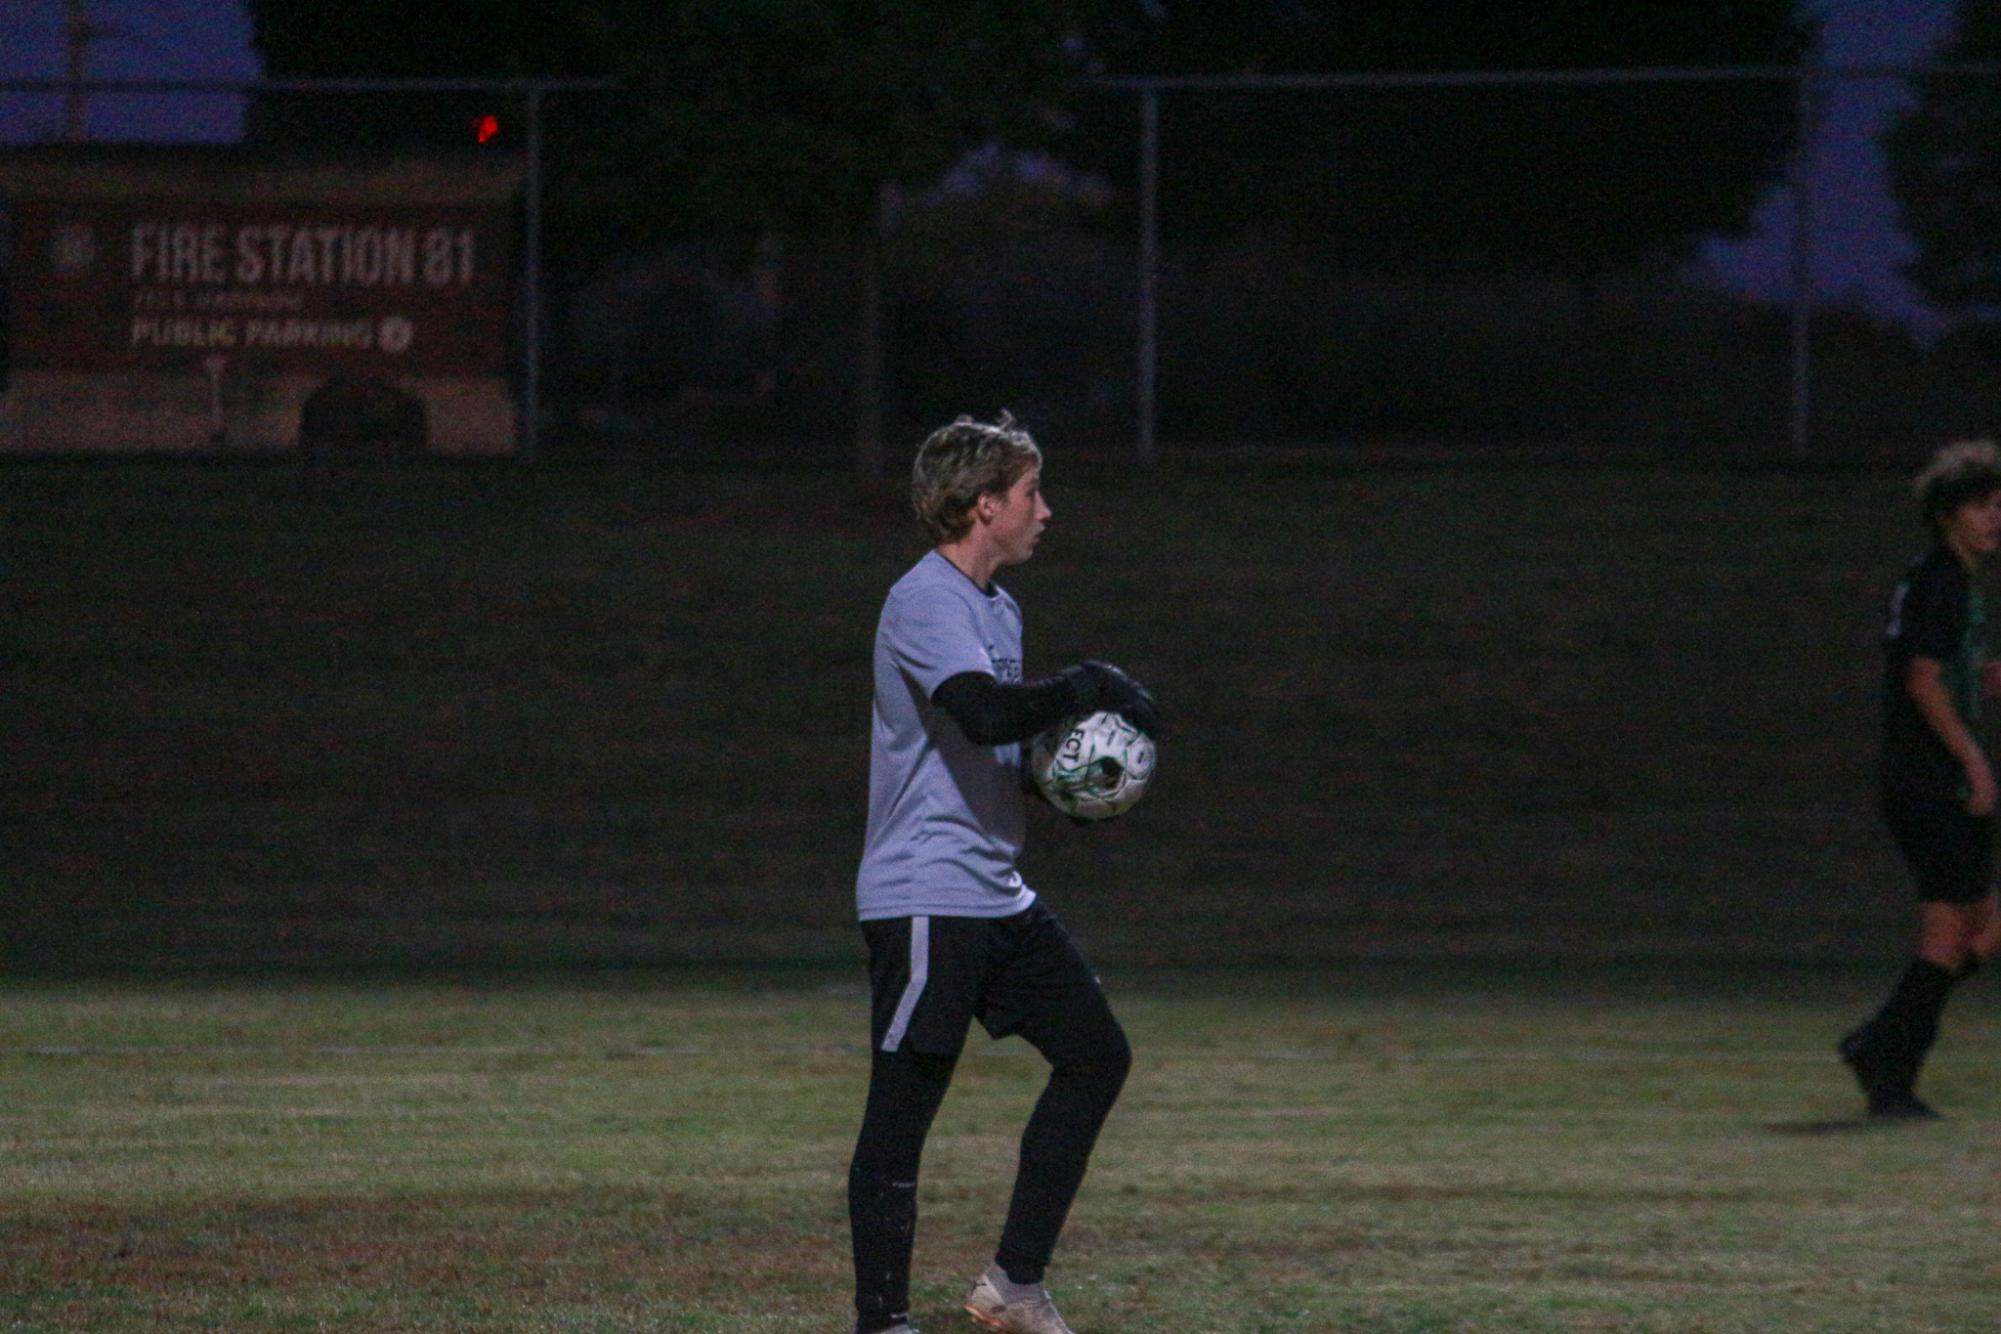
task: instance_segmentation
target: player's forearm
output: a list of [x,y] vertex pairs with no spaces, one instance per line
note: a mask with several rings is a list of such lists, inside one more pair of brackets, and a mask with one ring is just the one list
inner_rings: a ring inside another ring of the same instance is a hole
[[1969,767],[1984,760],[1984,752],[1961,716],[1946,686],[1941,665],[1924,658],[1913,659],[1906,681],[1906,690],[1924,720],[1948,751],[1964,766]]
[[1001,745],[1027,740],[1083,709],[1087,688],[1074,668],[1057,675],[1032,682],[1003,684],[984,672],[965,672],[944,681],[933,694],[933,702],[946,711],[970,740],[979,745]]

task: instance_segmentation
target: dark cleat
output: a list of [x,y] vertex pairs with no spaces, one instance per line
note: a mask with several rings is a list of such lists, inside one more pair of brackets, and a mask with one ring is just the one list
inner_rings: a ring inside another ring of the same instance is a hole
[[1894,1120],[1913,1121],[1942,1119],[1941,1114],[1927,1103],[1909,1091],[1886,1091],[1869,1096],[1868,1113],[1872,1120],[1890,1121]]
[[1866,1025],[1849,1032],[1840,1042],[1837,1049],[1841,1059],[1850,1069],[1865,1095],[1870,1098],[1872,1105],[1888,1082],[1887,1064],[1872,1031]]

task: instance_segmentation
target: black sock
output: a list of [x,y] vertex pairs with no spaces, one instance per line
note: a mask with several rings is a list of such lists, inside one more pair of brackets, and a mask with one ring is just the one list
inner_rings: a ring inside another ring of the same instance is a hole
[[1887,1000],[1868,1026],[1889,1056],[1889,1084],[1895,1090],[1909,1092],[1938,1033],[1939,1017],[1959,974],[1924,958],[1913,959]]

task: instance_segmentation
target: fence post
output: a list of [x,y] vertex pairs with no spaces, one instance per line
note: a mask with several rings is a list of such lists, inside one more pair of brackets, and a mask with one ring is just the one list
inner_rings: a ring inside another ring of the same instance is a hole
[[1138,451],[1141,462],[1149,465],[1157,461],[1157,335],[1159,90],[1150,84],[1140,90],[1141,139],[1140,152],[1138,338],[1137,399],[1138,413]]
[[1789,424],[1789,438],[1795,461],[1805,461],[1811,449],[1811,321],[1814,277],[1813,188],[1818,114],[1816,73],[1811,49],[1803,57],[1798,77],[1796,144],[1792,160],[1793,228],[1791,243],[1791,279],[1792,297]]
[[532,85],[527,90],[527,137],[525,170],[524,263],[523,277],[524,337],[522,452],[525,459],[536,460],[540,449],[541,401],[541,323],[542,313],[541,218],[542,88]]

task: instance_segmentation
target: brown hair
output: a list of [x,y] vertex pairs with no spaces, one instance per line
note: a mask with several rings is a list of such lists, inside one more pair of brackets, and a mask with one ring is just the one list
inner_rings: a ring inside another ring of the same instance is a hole
[[2001,491],[2001,450],[1989,440],[1966,440],[1947,445],[1936,451],[1914,480],[1913,491],[1924,521],[1934,531],[1963,504]]
[[935,543],[951,542],[963,536],[972,526],[971,510],[981,495],[1005,493],[1029,471],[1041,467],[1042,454],[1034,439],[1004,410],[997,421],[988,424],[963,416],[933,432],[918,449],[912,472],[912,505],[921,523]]

